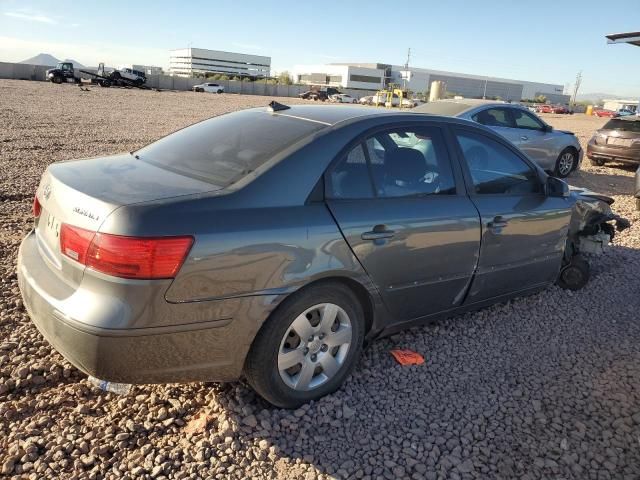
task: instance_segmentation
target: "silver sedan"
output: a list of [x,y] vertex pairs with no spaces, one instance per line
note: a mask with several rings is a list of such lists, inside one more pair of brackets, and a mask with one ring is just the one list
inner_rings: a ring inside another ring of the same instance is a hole
[[468,99],[444,100],[424,104],[414,109],[414,113],[426,113],[438,115],[445,115],[468,119],[484,125],[500,134],[523,151],[542,168],[557,177],[564,178],[580,166],[583,156],[583,151],[577,138],[572,132],[555,129],[526,108],[518,104],[491,101]]

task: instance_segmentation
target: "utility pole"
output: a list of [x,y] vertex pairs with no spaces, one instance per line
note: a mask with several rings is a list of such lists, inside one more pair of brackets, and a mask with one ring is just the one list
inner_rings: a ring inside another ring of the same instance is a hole
[[407,77],[409,74],[409,65],[411,52],[411,48],[408,48],[407,57],[404,67],[405,73],[403,81],[403,91],[406,91],[406,87]]
[[576,77],[576,83],[575,81],[574,91],[571,103],[571,106],[574,107],[575,105],[578,91],[581,84],[582,77],[582,73],[583,72],[579,71]]

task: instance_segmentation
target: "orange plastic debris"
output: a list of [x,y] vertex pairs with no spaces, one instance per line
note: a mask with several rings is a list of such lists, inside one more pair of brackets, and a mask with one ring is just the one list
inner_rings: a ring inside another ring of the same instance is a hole
[[398,363],[401,365],[420,365],[425,362],[424,357],[418,353],[411,350],[390,350],[390,352]]

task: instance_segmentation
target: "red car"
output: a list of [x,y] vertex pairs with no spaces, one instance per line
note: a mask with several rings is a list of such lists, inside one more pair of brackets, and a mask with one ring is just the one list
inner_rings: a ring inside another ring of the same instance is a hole
[[614,118],[619,116],[618,113],[607,109],[594,108],[592,112],[594,116],[601,117],[605,117]]
[[537,107],[537,112],[540,113],[553,113],[552,106],[550,105],[541,105]]
[[559,114],[568,114],[572,112],[566,106],[558,105],[557,106],[553,106],[551,107],[552,113]]

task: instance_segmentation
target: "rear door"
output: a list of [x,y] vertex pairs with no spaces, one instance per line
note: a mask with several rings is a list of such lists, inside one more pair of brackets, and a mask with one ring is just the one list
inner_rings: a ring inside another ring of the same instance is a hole
[[532,164],[513,147],[479,131],[457,127],[455,129],[471,198],[480,213],[482,230],[480,261],[465,304],[469,304],[553,282],[557,276],[564,250],[571,210],[570,201],[565,198],[547,197],[539,174]]
[[493,107],[484,108],[471,115],[472,120],[490,128],[506,138],[514,144],[518,141],[518,132],[515,127],[509,108],[505,107]]
[[477,211],[465,193],[460,166],[451,162],[443,131],[434,124],[421,124],[373,131],[349,147],[326,173],[325,182],[327,204],[355,255],[376,284],[386,304],[399,322],[450,309],[461,303],[476,265],[480,243],[480,225]]

